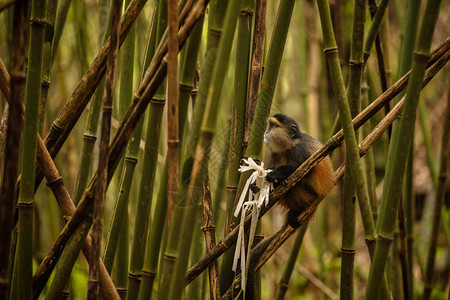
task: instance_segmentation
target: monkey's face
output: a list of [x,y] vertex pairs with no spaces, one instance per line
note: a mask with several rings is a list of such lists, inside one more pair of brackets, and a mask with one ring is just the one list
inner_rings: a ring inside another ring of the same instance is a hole
[[293,146],[295,142],[292,134],[293,128],[291,128],[291,124],[284,124],[274,117],[269,117],[267,121],[268,127],[264,134],[264,141],[267,146],[272,153],[280,153],[284,152],[289,149]]

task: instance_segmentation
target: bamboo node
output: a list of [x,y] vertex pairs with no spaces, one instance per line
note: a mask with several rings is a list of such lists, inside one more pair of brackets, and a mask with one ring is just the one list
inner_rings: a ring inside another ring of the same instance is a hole
[[49,182],[48,181],[46,185],[49,187],[49,188],[54,189],[52,188],[58,184],[63,182],[63,178],[60,176],[56,178],[56,179]]
[[37,17],[33,17],[31,18],[30,19],[30,25],[35,25],[44,26],[46,23],[46,21],[41,19]]
[[324,49],[324,53],[327,55],[328,54],[336,53],[338,52],[338,48],[336,47],[332,47],[334,48],[328,48]]
[[160,99],[152,98],[150,101],[150,103],[161,105],[165,105],[166,100],[164,99]]
[[41,86],[48,89],[50,87],[50,83],[51,83],[49,79],[49,77],[45,76],[44,75],[41,81]]
[[142,280],[142,274],[138,273],[140,274],[134,274],[136,273],[129,272],[128,276],[131,280],[132,279],[140,281]]
[[136,102],[140,100],[142,97],[142,96],[139,91],[135,93],[134,96]]
[[181,83],[179,83],[179,88],[186,91],[191,91],[193,89],[192,85]]
[[154,272],[143,270],[142,273],[142,277],[155,278],[156,276],[156,272]]
[[238,189],[238,187],[237,186],[233,186],[227,185],[226,189],[230,191],[234,191]]
[[253,16],[254,13],[253,10],[252,10],[248,8],[244,9],[242,9],[240,15],[243,16]]
[[201,229],[203,232],[209,232],[214,231],[216,227],[211,225],[209,226],[202,226]]
[[349,67],[360,68],[361,70],[364,66],[364,61],[358,60],[356,61],[349,61]]
[[57,133],[63,133],[64,131],[64,129],[58,125],[54,122],[53,122],[51,126],[53,130]]
[[415,52],[414,55],[414,59],[420,62],[426,63],[430,59],[430,55],[426,54],[420,53]]
[[113,106],[111,105],[103,105],[103,111],[108,112],[112,112],[113,108]]
[[176,258],[175,256],[171,255],[164,254],[164,259],[168,261],[175,262]]
[[346,254],[355,254],[356,250],[354,249],[345,249],[341,247],[341,253]]
[[34,201],[23,201],[19,200],[18,202],[17,200],[17,207],[20,208],[29,209],[33,207],[34,205]]
[[127,156],[126,155],[124,159],[126,162],[130,162],[136,164],[137,164],[138,160],[136,157]]
[[213,29],[215,28],[210,28],[209,30],[211,35],[216,36],[220,36],[222,32],[221,30]]
[[86,132],[83,136],[85,140],[93,142],[95,142],[97,138],[97,136],[87,133]]
[[172,140],[167,140],[168,147],[169,146],[175,146],[179,145],[179,139],[170,139]]

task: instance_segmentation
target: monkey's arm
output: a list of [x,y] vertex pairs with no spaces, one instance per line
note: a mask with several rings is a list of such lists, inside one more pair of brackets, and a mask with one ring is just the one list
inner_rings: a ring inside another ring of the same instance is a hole
[[280,185],[282,185],[286,184],[286,179],[297,169],[294,167],[289,165],[285,165],[279,167],[266,175],[266,181],[273,182],[275,188],[276,188]]

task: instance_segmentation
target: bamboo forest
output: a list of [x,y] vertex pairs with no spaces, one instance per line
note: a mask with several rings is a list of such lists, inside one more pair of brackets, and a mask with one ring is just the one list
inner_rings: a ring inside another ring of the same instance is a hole
[[208,299],[377,300],[450,299],[450,63],[450,0],[53,0],[0,0],[0,299],[113,299],[204,300]]

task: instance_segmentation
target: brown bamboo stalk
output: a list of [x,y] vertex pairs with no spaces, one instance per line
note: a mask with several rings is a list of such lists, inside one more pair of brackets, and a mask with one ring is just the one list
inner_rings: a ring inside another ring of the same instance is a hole
[[[263,67],[264,50],[266,9],[267,5],[267,0],[256,1],[255,10],[255,23],[254,28],[252,50],[251,65],[249,79],[248,96],[247,103],[246,118],[244,136],[244,146],[248,143],[250,132],[259,92]],[[242,153],[246,152],[246,146],[245,146]]]
[[0,240],[2,241],[0,247],[0,271],[0,298],[7,299],[9,294],[9,289],[10,281],[8,269],[10,252],[11,232],[14,217],[13,216],[15,201],[17,195],[15,185],[19,169],[20,145],[22,133],[23,121],[23,103],[25,91],[25,77],[27,42],[27,23],[28,1],[17,1],[14,7],[14,11],[13,26],[16,30],[12,40],[12,47],[14,50],[11,55],[12,81],[3,63],[0,64],[0,87],[5,96],[9,106],[5,143],[4,156],[0,158],[3,162],[2,184],[0,197],[2,203],[0,211]]
[[177,0],[168,0],[168,5],[167,9],[168,17],[168,82],[167,88],[168,110],[167,123],[168,121],[168,136],[167,140],[168,146],[167,154],[168,158],[168,218],[167,220],[169,229],[177,196],[178,186],[179,160],[179,144],[178,99],[178,52],[179,48],[177,35],[178,31],[178,13]]
[[[214,247],[216,246],[215,233],[215,225],[213,211],[209,181],[209,175],[207,169],[205,172],[203,186],[202,208],[203,218],[203,225],[201,229],[204,233],[205,238],[206,250],[208,252]],[[216,300],[220,298],[219,282],[218,271],[218,264],[216,259],[209,267],[209,276],[210,298]]]
[[107,186],[108,166],[109,142],[110,138],[112,107],[113,95],[115,80],[115,71],[119,45],[120,22],[123,2],[122,0],[113,0],[111,27],[110,46],[107,61],[107,66],[105,82],[105,88],[103,100],[103,108],[98,169],[98,180],[96,181],[94,194],[95,198],[94,207],[94,213],[92,233],[92,247],[91,256],[89,262],[89,269],[88,288],[87,299],[94,300],[97,298],[98,278],[98,274],[102,233],[103,212],[104,200]]

